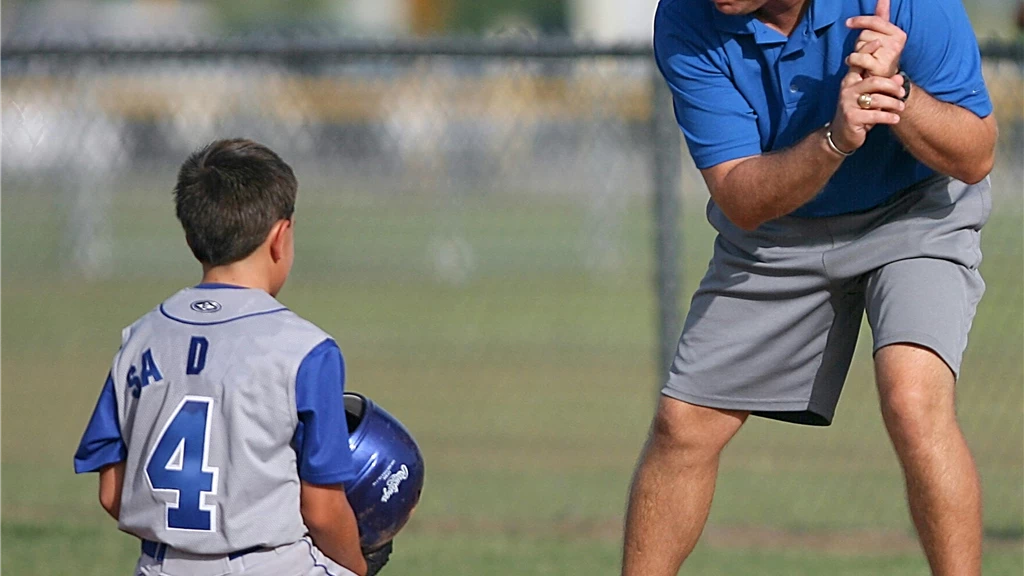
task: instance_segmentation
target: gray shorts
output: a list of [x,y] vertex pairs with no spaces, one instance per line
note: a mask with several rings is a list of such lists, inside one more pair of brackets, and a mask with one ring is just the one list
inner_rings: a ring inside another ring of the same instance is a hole
[[886,204],[862,213],[811,219],[784,216],[748,233],[733,225],[712,201],[708,205],[708,220],[719,232],[707,274],[693,298],[663,395],[701,406],[748,411],[761,416],[811,425],[830,425],[847,374],[865,310],[873,333],[874,350],[895,343],[911,343],[932,349],[958,375],[970,327],[985,286],[977,268],[981,261],[980,232],[991,211],[990,181],[970,185],[945,177],[933,177],[901,192]]

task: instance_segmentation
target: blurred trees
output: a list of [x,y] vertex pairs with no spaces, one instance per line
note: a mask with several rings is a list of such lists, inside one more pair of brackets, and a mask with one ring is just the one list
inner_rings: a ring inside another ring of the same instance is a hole
[[[309,30],[360,32],[358,23],[346,21],[345,8],[352,0],[258,0],[206,2],[202,0],[3,0],[0,4],[4,32],[11,31],[26,9],[58,10],[73,4],[97,5],[158,3],[163,4],[204,4],[216,21],[216,27],[230,33],[240,33],[271,30],[281,33]],[[406,3],[410,33],[420,35],[491,33],[509,29],[557,35],[570,33],[569,0],[397,0]],[[1018,35],[1016,22],[1019,0],[962,0],[970,15],[979,38],[1001,37],[1012,38]]]
[[568,24],[566,0],[407,0],[410,2],[413,31],[418,34],[431,35],[442,33],[464,34],[493,32],[511,28],[535,31],[551,34],[568,34]]

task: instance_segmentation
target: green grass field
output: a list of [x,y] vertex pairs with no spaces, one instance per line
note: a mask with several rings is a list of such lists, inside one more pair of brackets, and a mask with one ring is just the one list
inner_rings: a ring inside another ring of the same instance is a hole
[[[588,210],[579,200],[533,198],[512,202],[507,195],[461,200],[456,209],[435,199],[364,194],[320,194],[303,190],[298,215],[298,264],[280,299],[336,336],[347,358],[349,388],[369,394],[407,424],[426,454],[427,478],[421,506],[396,543],[396,553],[385,574],[556,575],[616,574],[621,522],[630,474],[646,432],[661,374],[656,368],[647,205],[634,201],[621,216],[621,265],[595,272],[586,268]],[[12,575],[127,574],[139,552],[134,538],[117,532],[95,501],[96,477],[73,475],[70,461],[124,327],[178,288],[199,279],[182,242],[162,185],[120,192],[111,206],[113,254],[110,277],[85,282],[66,270],[61,229],[71,215],[64,198],[5,184],[2,212],[2,572]],[[833,427],[819,430],[752,419],[727,451],[707,536],[683,572],[689,574],[923,575],[928,573],[908,520],[897,462],[885,439],[870,373],[869,347],[861,345]],[[1020,575],[1024,569],[1024,468],[1022,375],[1021,198],[998,199],[996,213],[984,235],[989,292],[978,314],[960,386],[960,416],[984,476],[987,575]],[[445,282],[434,273],[426,247],[454,229],[474,251],[473,273],[459,283]],[[691,292],[708,258],[711,238],[696,194],[685,208],[685,295]]]

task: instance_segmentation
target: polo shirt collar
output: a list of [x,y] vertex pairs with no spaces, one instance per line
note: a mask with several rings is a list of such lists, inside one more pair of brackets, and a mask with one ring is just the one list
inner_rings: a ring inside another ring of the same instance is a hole
[[[719,31],[736,35],[753,35],[757,44],[785,43],[788,39],[776,31],[766,26],[751,15],[726,15],[716,9],[712,8],[714,23]],[[809,19],[814,30],[818,31],[835,23],[840,15],[841,8],[839,0],[812,0],[804,19]],[[797,25],[797,29],[805,25],[803,20]]]
[[715,8],[712,8],[713,18],[716,28],[720,31],[731,34],[742,35],[755,35],[755,19],[749,15],[728,15],[724,14]]
[[841,12],[841,2],[837,0],[811,0],[811,6],[809,7],[808,16],[815,31],[819,31],[833,24],[839,19]]

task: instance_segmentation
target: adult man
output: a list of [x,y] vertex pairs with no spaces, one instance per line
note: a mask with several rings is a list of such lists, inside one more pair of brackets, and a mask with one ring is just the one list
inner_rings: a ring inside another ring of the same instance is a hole
[[940,575],[980,574],[981,545],[980,489],[976,470],[954,415],[954,386],[974,311],[985,287],[979,274],[979,232],[990,211],[988,175],[993,163],[996,128],[981,73],[977,43],[959,0],[809,0],[662,0],[655,21],[655,58],[675,95],[676,116],[711,192],[707,218],[719,232],[710,269],[694,297],[671,371],[632,485],[625,535],[623,575],[674,575],[695,545],[709,513],[720,452],[750,414],[805,424],[830,424],[865,309],[873,332],[876,376],[883,417],[904,471],[912,516],[933,573]]

